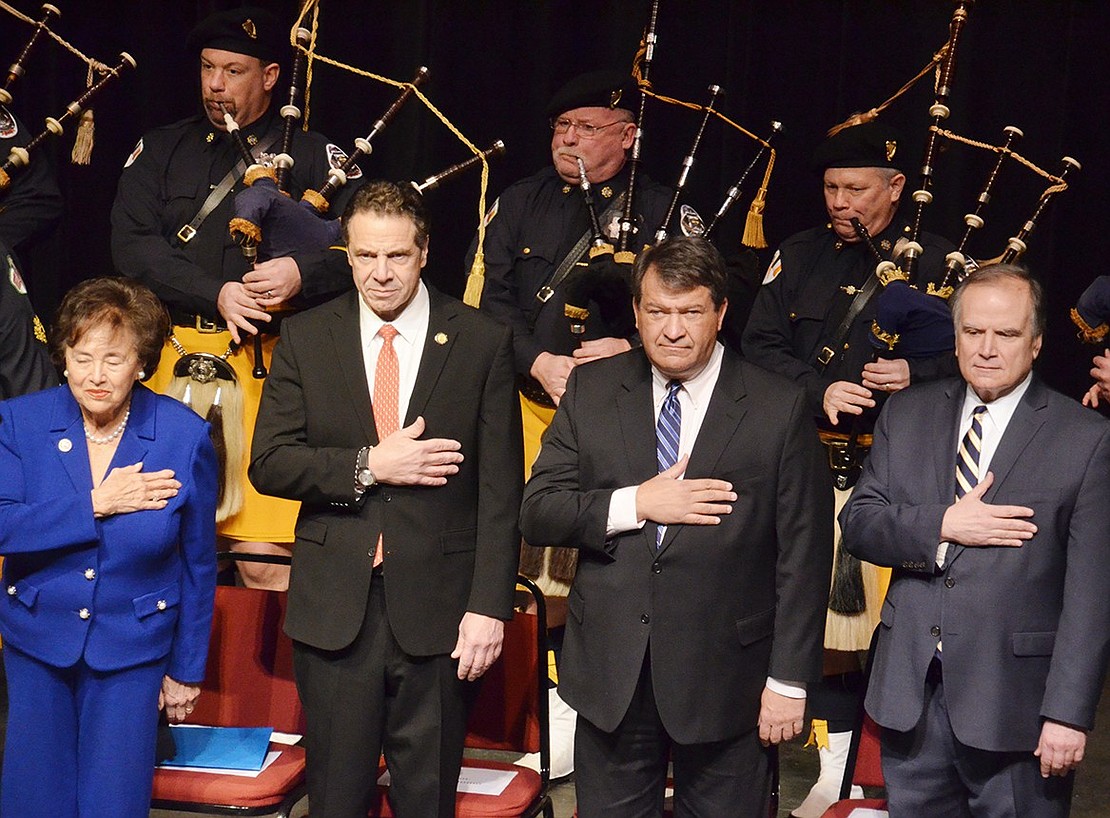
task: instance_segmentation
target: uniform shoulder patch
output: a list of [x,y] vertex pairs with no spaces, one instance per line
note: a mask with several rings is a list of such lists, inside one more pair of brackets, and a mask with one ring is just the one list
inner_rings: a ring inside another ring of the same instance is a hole
[[8,270],[8,276],[10,284],[16,291],[22,295],[27,295],[27,290],[24,282],[16,266],[12,256],[8,255],[6,258]]
[[487,211],[483,220],[483,227],[488,227],[489,225],[497,215],[499,209],[500,197],[498,197]]
[[[348,159],[348,155],[338,146],[332,143],[327,143],[326,148],[329,166],[338,170]],[[362,171],[356,162],[347,174],[347,179],[357,179],[362,177]]]
[[126,168],[131,166],[135,162],[142,152],[144,148],[144,143],[142,137],[140,139],[127,159],[123,167]]
[[761,284],[766,285],[773,281],[781,272],[782,266],[781,251],[777,250],[774,254]]
[[8,139],[16,136],[18,132],[18,125],[14,117],[4,106],[0,105],[0,138]]

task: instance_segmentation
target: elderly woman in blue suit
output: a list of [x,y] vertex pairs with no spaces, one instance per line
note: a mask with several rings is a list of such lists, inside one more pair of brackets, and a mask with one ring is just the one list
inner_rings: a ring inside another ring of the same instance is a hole
[[204,673],[214,598],[217,465],[205,422],[183,404],[152,392],[139,382],[154,372],[169,325],[164,309],[149,289],[123,278],[101,278],[83,282],[69,292],[60,306],[51,347],[55,363],[65,368],[63,386],[0,403],[0,552],[4,557],[0,599],[0,627],[10,703],[0,791],[0,814],[14,818],[145,818],[149,813],[159,708],[174,722],[192,711]]

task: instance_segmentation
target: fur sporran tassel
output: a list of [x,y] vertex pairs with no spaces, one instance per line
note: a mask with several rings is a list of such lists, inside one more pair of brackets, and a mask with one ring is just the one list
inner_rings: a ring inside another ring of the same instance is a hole
[[224,360],[207,353],[192,353],[182,356],[175,365],[173,377],[165,393],[185,403],[210,424],[210,436],[217,454],[219,469],[219,488],[216,521],[221,523],[235,514],[242,508],[244,496],[241,467],[245,452],[243,425],[243,401],[242,390],[231,368]]
[[856,615],[866,610],[866,600],[861,562],[845,550],[842,539],[837,543],[828,609],[833,612],[846,615]]

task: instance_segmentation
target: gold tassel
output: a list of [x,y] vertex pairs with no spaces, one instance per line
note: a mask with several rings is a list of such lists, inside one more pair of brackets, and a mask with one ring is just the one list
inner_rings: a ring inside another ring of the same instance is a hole
[[819,749],[824,748],[829,748],[828,728],[828,724],[826,720],[818,719],[812,719],[810,732],[806,742],[803,747],[815,746]]
[[76,134],[75,141],[71,154],[71,163],[77,165],[89,165],[91,161],[91,155],[94,144],[95,127],[93,110],[89,108],[82,112]]
[[475,308],[479,307],[484,285],[485,268],[484,261],[484,254],[480,247],[475,256],[467,281],[463,298],[464,303]]
[[746,246],[756,249],[765,249],[768,245],[764,234],[763,221],[763,212],[765,208],[767,194],[776,156],[774,149],[771,149],[764,177],[761,186],[754,197],[747,216],[741,243]]

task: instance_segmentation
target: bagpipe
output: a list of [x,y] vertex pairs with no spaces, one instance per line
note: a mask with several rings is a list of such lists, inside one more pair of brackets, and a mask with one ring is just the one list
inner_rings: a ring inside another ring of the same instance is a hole
[[[633,244],[638,232],[634,214],[642,153],[647,98],[701,112],[701,117],[690,148],[683,158],[664,218],[653,230],[643,224],[643,235],[657,244],[669,238],[677,211],[677,226],[683,236],[708,236],[743,193],[744,186],[753,170],[767,157],[762,185],[753,199],[740,243],[747,247],[761,249],[767,246],[762,227],[762,216],[775,156],[771,142],[782,130],[782,123],[773,121],[768,138],[760,138],[725,116],[716,106],[725,91],[717,84],[708,85],[709,101],[703,106],[659,94],[652,89],[650,74],[658,38],[659,0],[652,0],[646,27],[633,63],[632,74],[640,91],[635,133],[628,160],[629,174],[615,247],[609,244],[601,233],[585,170],[580,166],[580,187],[588,209],[594,234],[586,264],[578,266],[566,279],[564,314],[570,321],[572,334],[583,334],[591,300],[597,304],[609,329],[619,336],[631,334],[634,328],[630,291],[631,269],[637,254]],[[728,190],[708,226],[691,204],[680,203],[708,123],[714,116],[758,143],[758,150],[737,181]]]
[[[91,155],[93,122],[90,103],[103,89],[120,77],[125,69],[136,67],[136,61],[126,52],[121,52],[119,62],[114,66],[108,66],[83,54],[51,30],[50,23],[61,16],[60,9],[48,3],[42,5],[42,17],[36,22],[8,8],[16,16],[35,27],[14,63],[9,66],[4,85],[0,90],[0,106],[13,102],[12,86],[25,75],[28,58],[44,32],[88,65],[87,90],[66,106],[64,111],[56,117],[46,117],[44,129],[23,146],[13,147],[0,168],[0,195],[5,194],[12,184],[13,176],[30,164],[33,153],[51,136],[61,136],[72,120],[79,120],[77,138],[72,155],[74,163],[87,164]],[[102,76],[94,83],[93,76],[98,73]]]
[[[941,126],[951,113],[950,104],[960,41],[974,3],[970,0],[957,0],[949,25],[949,38],[927,66],[884,103],[831,129],[830,136],[841,129],[870,121],[930,71],[935,69],[934,96],[928,112],[930,119],[917,190],[910,195],[914,206],[909,235],[894,247],[891,259],[881,259],[875,273],[883,283],[883,291],[878,294],[877,314],[871,328],[871,345],[882,354],[897,357],[920,357],[950,350],[954,345],[947,301],[957,284],[981,266],[996,263],[1016,263],[1028,249],[1029,238],[1052,199],[1068,187],[1065,176],[1081,168],[1075,159],[1065,156],[1058,174],[1051,174],[1018,153],[1014,146],[1024,136],[1021,129],[1012,125],[1005,127],[1000,145],[969,139]],[[943,276],[939,283],[930,280],[922,290],[916,281],[918,265],[923,251],[920,241],[925,209],[934,201],[933,187],[943,139],[997,154],[973,207],[964,217],[964,230],[956,250],[946,256]],[[1006,161],[1011,159],[1045,178],[1049,182],[1037,201],[1033,211],[998,256],[980,262],[967,253],[972,238],[986,223],[985,214]],[[892,275],[886,263],[893,263],[898,275]]]

